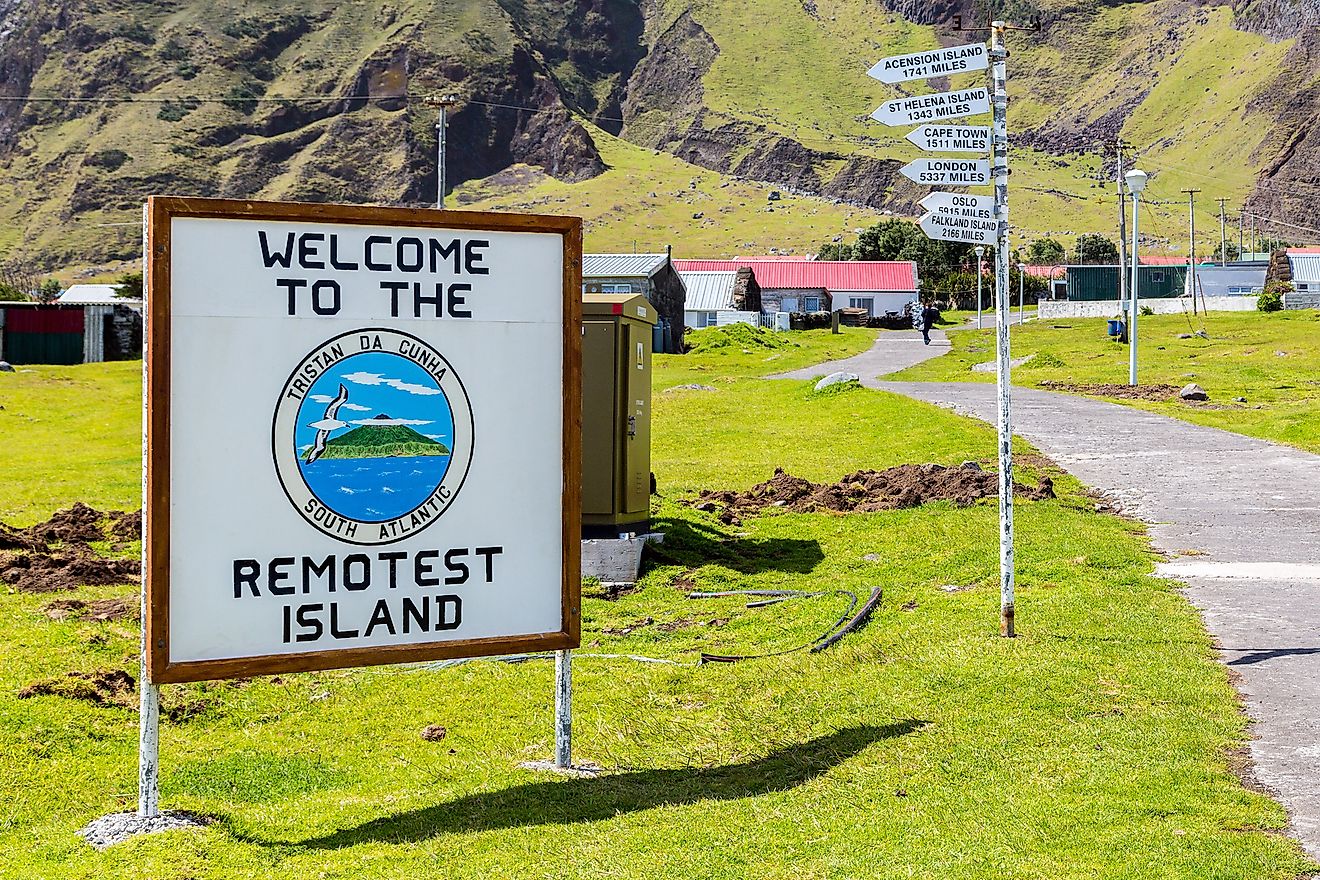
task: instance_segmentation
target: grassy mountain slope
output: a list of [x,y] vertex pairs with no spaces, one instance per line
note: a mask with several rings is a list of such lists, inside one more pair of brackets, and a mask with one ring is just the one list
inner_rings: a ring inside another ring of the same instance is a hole
[[[402,0],[387,7],[316,0],[251,7],[236,0],[175,2],[67,0],[58,6],[0,3],[0,94],[144,99],[150,103],[0,105],[0,256],[23,254],[53,265],[132,258],[138,249],[137,205],[150,192],[425,205],[434,197],[434,114],[422,98],[452,89],[462,97],[449,128],[449,180],[472,207],[533,207],[588,217],[588,248],[647,250],[668,242],[688,254],[734,254],[773,247],[800,252],[886,212],[910,215],[923,192],[896,172],[920,152],[894,130],[866,118],[881,101],[900,92],[864,75],[877,57],[978,38],[908,20],[942,17],[944,6],[868,0],[572,0],[570,10],[556,0]],[[1320,99],[1316,73],[1292,40],[1269,42],[1290,31],[1266,26],[1283,14],[1248,6],[1237,21],[1231,8],[1171,0],[1117,4],[1040,2],[1045,30],[1010,34],[1012,217],[1018,240],[1115,229],[1111,143],[1121,133],[1152,177],[1142,229],[1149,249],[1186,253],[1183,187],[1202,188],[1202,251],[1219,232],[1207,214],[1222,195],[1233,209],[1251,195],[1262,169],[1279,180],[1307,179],[1310,153],[1298,140]],[[905,87],[912,93],[980,83],[980,73]],[[759,185],[805,195],[768,212]],[[1275,195],[1270,205],[1305,224],[1305,211]]]

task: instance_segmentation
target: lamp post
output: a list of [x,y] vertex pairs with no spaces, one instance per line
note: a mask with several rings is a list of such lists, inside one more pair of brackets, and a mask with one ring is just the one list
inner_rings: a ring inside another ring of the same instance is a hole
[[977,324],[978,330],[982,328],[982,259],[985,248],[978,245],[973,249],[977,259],[976,274],[977,272]]
[[1026,267],[1024,263],[1018,263],[1019,275],[1019,325],[1024,324],[1024,279]]
[[1147,182],[1148,176],[1144,171],[1134,169],[1126,173],[1125,178],[1128,189],[1132,197],[1132,264],[1130,313],[1128,333],[1129,337],[1129,386],[1137,386],[1138,348],[1137,328],[1139,309],[1139,272],[1138,233],[1139,197]]

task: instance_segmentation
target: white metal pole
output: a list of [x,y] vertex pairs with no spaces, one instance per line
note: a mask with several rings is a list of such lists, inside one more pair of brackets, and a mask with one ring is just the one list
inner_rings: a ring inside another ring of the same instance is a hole
[[555,767],[559,769],[568,769],[572,767],[571,748],[572,731],[571,708],[572,687],[571,682],[571,650],[565,649],[555,651]]
[[[138,817],[153,818],[158,815],[159,793],[159,687],[149,680],[149,669],[147,661],[146,624],[148,617],[147,591],[146,536],[144,531],[141,569],[143,573],[140,591],[140,616],[141,622],[139,692],[139,740]],[[144,515],[147,507],[146,484],[148,406],[146,372],[150,357],[149,347],[150,331],[143,334],[144,343],[142,387],[142,502]],[[143,277],[150,278],[148,239],[149,216],[145,204],[142,211]],[[148,298],[144,312],[150,322],[150,285],[145,290]]]
[[1139,308],[1139,259],[1137,247],[1138,239],[1139,195],[1138,191],[1132,191],[1132,270],[1129,328],[1129,386],[1137,386],[1138,348],[1137,328]]
[[148,671],[144,649],[140,670],[139,690],[140,694],[139,767],[138,818],[153,818],[159,815],[159,687],[148,681]]
[[982,319],[982,267],[983,247],[978,246],[973,249],[976,257],[977,295],[977,327],[979,331],[983,326]]
[[1010,339],[1009,334],[1009,296],[1008,199],[1008,154],[1005,26],[1004,21],[994,21],[991,28],[991,49],[993,90],[992,105],[992,168],[997,226],[996,251],[996,300],[999,310],[997,322],[997,376],[1001,600],[1000,619],[1002,636],[1012,638],[1015,634],[1014,560]]

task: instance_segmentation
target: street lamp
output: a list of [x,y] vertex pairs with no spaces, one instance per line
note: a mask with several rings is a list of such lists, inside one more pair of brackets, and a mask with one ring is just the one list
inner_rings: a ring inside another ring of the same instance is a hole
[[982,328],[982,259],[985,249],[984,247],[978,245],[973,249],[977,259],[976,273],[977,275],[977,324],[978,330]]
[[1019,323],[1021,326],[1024,322],[1024,279],[1026,267],[1024,263],[1018,263],[1019,273]]
[[1138,234],[1139,196],[1147,184],[1148,176],[1144,171],[1134,169],[1124,174],[1127,187],[1132,196],[1132,265],[1130,315],[1128,331],[1129,339],[1129,386],[1137,386],[1138,349],[1137,328],[1139,309],[1139,269]]

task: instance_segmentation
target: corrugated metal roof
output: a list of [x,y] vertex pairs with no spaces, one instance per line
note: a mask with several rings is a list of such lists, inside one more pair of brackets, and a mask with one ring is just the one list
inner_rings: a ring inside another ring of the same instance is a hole
[[1294,248],[1287,248],[1287,255],[1320,255],[1320,247],[1298,247]]
[[679,271],[687,291],[685,309],[695,311],[713,311],[733,309],[733,295],[737,275],[737,271],[703,271],[693,272]]
[[1264,285],[1266,270],[1264,266],[1257,267],[1211,266],[1201,267],[1197,266],[1196,276],[1200,293],[1209,296],[1229,295],[1229,287],[1240,288],[1260,288]]
[[648,278],[664,266],[667,259],[667,253],[657,254],[583,254],[583,278]]
[[1187,258],[1174,255],[1140,255],[1139,262],[1143,265],[1159,266],[1178,265],[1186,265],[1188,261]]
[[1291,266],[1294,283],[1301,282],[1309,285],[1320,283],[1320,253],[1315,254],[1297,253],[1290,251],[1288,257]]
[[1025,266],[1025,272],[1028,276],[1049,279],[1063,279],[1066,275],[1066,269],[1062,266],[1032,265]]
[[117,285],[107,284],[74,284],[64,291],[58,299],[59,304],[76,305],[122,304],[140,302],[135,299],[126,299],[115,296]]
[[916,264],[909,261],[874,261],[760,260],[754,258],[738,260],[675,260],[674,265],[681,271],[729,271],[745,267],[752,268],[759,286],[768,289],[822,289],[830,291],[855,291],[878,292],[887,291],[916,292]]

